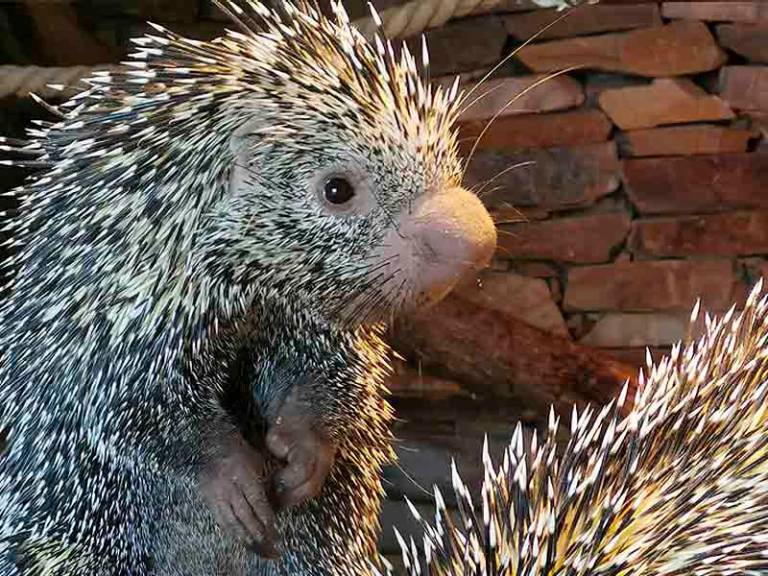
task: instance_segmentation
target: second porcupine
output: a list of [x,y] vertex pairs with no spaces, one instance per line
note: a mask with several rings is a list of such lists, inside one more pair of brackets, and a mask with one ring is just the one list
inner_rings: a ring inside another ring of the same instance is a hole
[[[92,87],[55,111],[61,118],[31,130],[29,142],[5,142],[4,149],[20,155],[14,163],[43,169],[20,189],[20,213],[11,223],[14,274],[10,296],[1,309],[0,405],[9,443],[0,461],[0,575],[129,574],[360,574],[372,554],[381,487],[377,472],[389,455],[389,410],[380,393],[385,351],[373,323],[399,311],[438,299],[465,273],[487,262],[496,240],[491,220],[476,197],[460,188],[461,173],[452,125],[459,111],[455,93],[425,87],[408,52],[398,61],[387,44],[371,46],[354,30],[338,6],[336,21],[323,17],[310,1],[285,2],[277,13],[256,0],[239,0],[221,5],[240,29],[210,43],[187,39],[163,29],[141,39],[127,70],[99,73],[91,78]],[[240,541],[265,541],[271,512],[261,470],[270,451],[303,468],[318,488],[316,448],[335,447],[336,459],[319,497],[277,516],[284,540],[280,562],[264,563]],[[247,392],[273,432],[286,422],[306,426],[296,445],[249,447],[234,416],[245,399],[237,394],[238,374],[249,378]],[[214,516],[243,539],[217,529]]]
[[[722,317],[705,316],[702,337],[684,347],[679,344],[656,367],[648,359],[648,378],[641,377],[633,406],[625,417],[619,413],[628,393],[626,387],[617,400],[600,409],[573,410],[570,438],[562,455],[556,455],[557,418],[551,413],[547,438],[544,443],[526,442],[519,424],[499,468],[494,467],[485,444],[483,485],[479,495],[463,483],[455,466],[452,471],[459,514],[448,513],[443,497],[436,488],[435,522],[429,522],[412,506],[412,512],[424,529],[422,546],[398,534],[406,573],[411,576],[679,576],[768,575],[768,297],[759,281],[739,314],[732,309]],[[699,315],[698,303],[692,315],[692,328]]]

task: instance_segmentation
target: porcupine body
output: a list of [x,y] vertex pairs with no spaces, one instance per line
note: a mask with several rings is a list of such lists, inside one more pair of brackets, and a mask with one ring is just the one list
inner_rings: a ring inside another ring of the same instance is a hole
[[[273,574],[359,574],[372,551],[381,488],[377,472],[389,455],[387,424],[391,414],[380,393],[385,362],[375,323],[399,311],[439,299],[467,271],[487,263],[496,241],[492,222],[476,197],[461,189],[453,122],[458,112],[456,94],[425,87],[407,50],[397,61],[389,45],[370,45],[353,29],[339,5],[334,20],[323,17],[312,1],[284,2],[279,13],[254,0],[222,2],[238,30],[212,42],[190,40],[163,29],[136,41],[137,50],[124,70],[93,74],[91,88],[54,110],[60,118],[29,131],[30,141],[3,144],[19,157],[9,163],[42,169],[19,190],[20,212],[9,226],[17,252],[6,265],[14,271],[10,297],[1,308],[0,405],[8,442],[0,461],[0,575],[249,574]],[[290,383],[307,379],[314,378],[303,392],[339,445],[336,462],[318,499],[278,517],[286,543],[279,562],[266,563],[218,530],[200,497],[196,475],[223,438],[239,436],[243,426],[226,407],[243,402],[264,416]],[[233,375],[246,375],[248,398],[233,397]]]
[[413,512],[424,528],[423,547],[399,537],[407,574],[430,576],[553,576],[558,575],[589,576],[719,576],[730,574],[765,576],[768,572],[768,295],[761,295],[762,282],[753,290],[742,313],[729,312],[720,319],[706,315],[704,334],[693,344],[675,346],[669,356],[653,367],[649,358],[649,376],[641,382],[634,404],[626,417],[618,415],[627,391],[605,408],[572,413],[571,437],[562,456],[555,453],[556,418],[552,414],[545,443],[525,442],[519,425],[498,469],[494,467],[486,449],[484,456],[485,477],[479,502],[461,479],[455,467],[451,472],[460,514],[447,513],[443,497],[436,491],[437,506],[434,523]]
[[[308,368],[323,386],[306,385],[305,396],[339,438],[338,456],[320,495],[299,508],[287,510],[278,518],[285,553],[280,564],[264,561],[237,542],[219,537],[193,482],[176,479],[163,487],[164,513],[160,514],[153,563],[158,573],[179,575],[236,574],[357,574],[367,574],[378,536],[379,501],[382,496],[379,475],[382,466],[391,460],[390,408],[383,400],[383,380],[389,368],[385,358],[388,350],[375,329],[364,329],[353,332],[315,323],[311,317],[297,310],[286,317],[277,317],[286,310],[273,308],[261,311],[259,325],[247,327],[247,336],[226,347],[228,354],[233,354],[234,382],[245,386],[244,390],[229,389],[230,398],[237,421],[252,424],[243,431],[247,438],[257,441],[263,436],[263,413],[271,411],[292,385],[306,379]],[[201,357],[202,379],[220,377],[220,350],[211,361]],[[301,342],[295,334],[311,334],[311,340]],[[244,402],[251,395],[257,402]],[[328,413],[337,420],[328,423]],[[205,553],[199,552],[204,542]]]

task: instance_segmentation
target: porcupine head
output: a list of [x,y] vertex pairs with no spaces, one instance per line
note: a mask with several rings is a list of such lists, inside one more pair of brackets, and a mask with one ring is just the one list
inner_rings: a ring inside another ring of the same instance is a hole
[[433,90],[421,80],[415,61],[406,50],[397,61],[390,45],[367,43],[349,23],[340,5],[336,7],[336,21],[323,18],[306,2],[293,9],[286,3],[281,14],[263,12],[257,5],[224,5],[244,30],[257,29],[263,19],[276,38],[231,34],[221,41],[247,83],[246,93],[230,100],[234,119],[226,144],[231,156],[228,175],[230,195],[224,199],[221,219],[213,221],[209,262],[241,262],[242,284],[256,287],[255,297],[280,302],[284,309],[309,308],[325,321],[353,328],[438,301],[464,276],[486,264],[495,246],[495,228],[479,200],[460,186],[461,172],[453,126],[458,109],[457,91]]
[[[137,417],[131,409],[152,397],[143,386],[130,386],[149,373],[164,375],[189,350],[200,350],[213,325],[235,323],[260,301],[301,309],[326,323],[357,327],[441,299],[464,275],[487,264],[495,245],[495,230],[479,199],[461,187],[461,170],[453,127],[460,101],[455,91],[429,88],[420,77],[415,60],[406,50],[398,58],[384,42],[367,43],[348,21],[340,4],[333,19],[322,17],[312,1],[285,1],[278,12],[255,0],[237,0],[220,4],[233,18],[237,29],[210,43],[187,39],[163,29],[135,41],[139,45],[126,70],[98,73],[91,80],[92,88],[63,106],[61,120],[34,130],[35,141],[24,153],[39,152],[39,161],[50,168],[25,186],[16,238],[23,246],[11,304],[2,315],[13,330],[6,335],[7,358],[32,358],[12,380],[47,382],[59,362],[74,382],[77,371],[93,370],[86,409],[76,409],[89,435],[113,447],[109,455],[129,453],[136,434],[126,434],[124,421],[160,417],[165,427],[181,416],[160,406]],[[105,367],[103,359],[142,349],[159,352],[151,366],[124,360]],[[5,406],[34,409],[35,399],[11,385],[3,395]],[[54,354],[45,350],[34,329],[42,322],[65,342]],[[93,391],[117,369],[132,369],[107,396]],[[185,413],[206,403],[185,389]],[[20,431],[12,448],[21,454]]]

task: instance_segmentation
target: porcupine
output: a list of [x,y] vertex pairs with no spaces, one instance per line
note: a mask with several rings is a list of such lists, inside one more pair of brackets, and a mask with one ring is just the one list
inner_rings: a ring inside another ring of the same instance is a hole
[[[528,443],[519,424],[498,468],[493,466],[486,443],[483,451],[484,477],[479,502],[462,480],[455,465],[451,471],[459,513],[448,513],[444,499],[436,488],[435,522],[424,519],[412,504],[410,509],[424,529],[422,547],[398,534],[407,575],[442,576],[581,575],[708,576],[735,574],[756,576],[768,574],[768,294],[762,294],[762,280],[753,289],[741,313],[731,310],[721,317],[706,315],[701,337],[683,347],[679,342],[655,367],[648,354],[648,378],[641,373],[634,403],[625,417],[619,414],[628,394],[626,385],[617,399],[599,410],[587,407],[579,414],[575,407],[571,419],[571,436],[561,456],[555,455],[558,420],[551,411],[546,441],[538,445],[535,434]],[[699,315],[699,303],[691,314],[691,328]]]
[[[29,142],[5,142],[4,148],[22,156],[8,163],[40,168],[19,191],[20,210],[9,226],[17,252],[6,265],[12,269],[11,294],[0,310],[3,356],[0,372],[0,403],[9,443],[0,461],[0,575],[123,574],[362,574],[372,553],[381,488],[378,471],[389,455],[389,411],[381,390],[386,348],[379,338],[380,322],[393,314],[438,300],[465,274],[487,262],[495,244],[495,230],[479,199],[460,187],[461,172],[453,123],[460,111],[456,91],[427,87],[407,49],[397,59],[390,44],[365,42],[337,4],[334,19],[323,16],[311,0],[292,0],[273,11],[257,0],[220,2],[239,29],[209,43],[185,38],[162,28],[135,41],[139,48],[124,69],[94,73],[88,89],[52,111],[60,116],[29,131]],[[267,552],[272,535],[271,478],[263,478],[265,465],[278,465],[275,485],[286,484],[282,500],[301,504],[276,516],[283,543],[278,562],[263,562],[246,544]],[[265,448],[246,443],[241,415],[257,412],[269,427]],[[329,466],[328,452],[336,457],[321,492],[313,499]]]

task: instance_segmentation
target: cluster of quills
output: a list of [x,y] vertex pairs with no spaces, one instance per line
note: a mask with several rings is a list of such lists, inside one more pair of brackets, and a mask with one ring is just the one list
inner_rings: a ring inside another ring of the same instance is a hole
[[[457,512],[450,512],[439,490],[435,489],[436,510],[433,523],[423,517],[409,501],[412,513],[424,530],[421,544],[396,532],[407,574],[431,576],[679,576],[768,575],[768,295],[762,295],[762,281],[753,289],[741,313],[732,309],[720,318],[705,314],[701,338],[686,345],[678,344],[655,366],[648,354],[648,376],[641,374],[633,405],[625,417],[620,414],[629,392],[626,384],[619,397],[601,409],[572,410],[570,438],[562,454],[557,454],[555,437],[560,420],[551,411],[545,441],[539,442],[535,434],[528,443],[519,424],[498,468],[491,460],[486,443],[484,451],[484,478],[479,499],[463,482],[454,464],[452,474]],[[691,315],[692,329],[699,316],[699,303]],[[400,573],[387,564],[388,574]]]
[[[436,512],[432,522],[412,510],[424,529],[421,543],[399,536],[405,568],[410,575],[449,576],[663,576],[768,575],[768,299],[758,285],[740,313],[732,310],[720,318],[705,315],[703,335],[692,344],[675,346],[670,355],[642,376],[630,412],[622,417],[628,387],[608,406],[572,412],[570,440],[560,454],[555,440],[560,420],[551,413],[545,438],[526,441],[519,425],[498,468],[484,450],[484,481],[477,501],[455,467],[451,469],[458,513],[451,513],[441,493],[435,490]],[[200,206],[211,202],[224,184],[223,162],[202,152],[221,148],[249,110],[239,108],[244,95],[257,98],[274,121],[262,136],[262,147],[305,130],[314,118],[287,115],[279,102],[310,99],[316,112],[334,118],[340,131],[359,131],[362,126],[377,126],[369,139],[406,139],[439,164],[446,151],[443,142],[458,113],[456,83],[450,91],[434,90],[421,82],[414,57],[404,48],[398,66],[391,45],[376,37],[374,50],[364,49],[365,40],[348,25],[339,51],[312,2],[283,3],[288,20],[255,1],[225,3],[246,33],[234,32],[212,44],[186,39],[164,29],[137,40],[137,52],[124,71],[96,73],[89,81],[92,87],[60,108],[48,107],[60,120],[32,129],[29,142],[0,140],[0,150],[20,156],[6,163],[50,170],[30,182],[22,196],[22,218],[8,243],[13,249],[29,243],[24,257],[46,258],[46,246],[34,239],[40,227],[79,239],[89,231],[71,232],[79,219],[84,191],[92,192],[89,215],[106,229],[122,230],[118,222],[128,210],[149,214],[122,256],[124,262],[139,259],[146,233],[156,238],[153,274],[123,279],[113,252],[114,240],[101,234],[90,240],[91,265],[127,299],[144,295],[174,276],[185,247],[174,247],[178,229],[189,240]],[[29,317],[54,322],[58,310],[44,297],[48,283],[64,286],[84,327],[100,312],[100,303],[65,248],[63,264],[44,277],[23,277],[13,282],[28,291]],[[167,318],[185,317],[193,300],[202,309],[210,300],[237,309],[240,295],[212,294],[204,283],[192,296],[181,286],[147,315],[141,329],[153,334]],[[151,188],[161,182],[176,214],[155,214]],[[100,209],[130,186],[137,191],[117,208]],[[258,28],[256,20],[269,22],[273,33],[256,40],[248,31]],[[4,393],[20,408],[32,401],[16,390]],[[64,204],[58,220],[47,219],[53,201]],[[111,343],[119,342],[127,327],[117,322]],[[179,167],[186,164],[208,168],[184,176]],[[349,24],[343,8],[334,1],[338,19]],[[160,151],[172,160],[158,163]],[[692,324],[699,318],[698,305],[691,317]],[[299,34],[302,42],[285,42]]]

